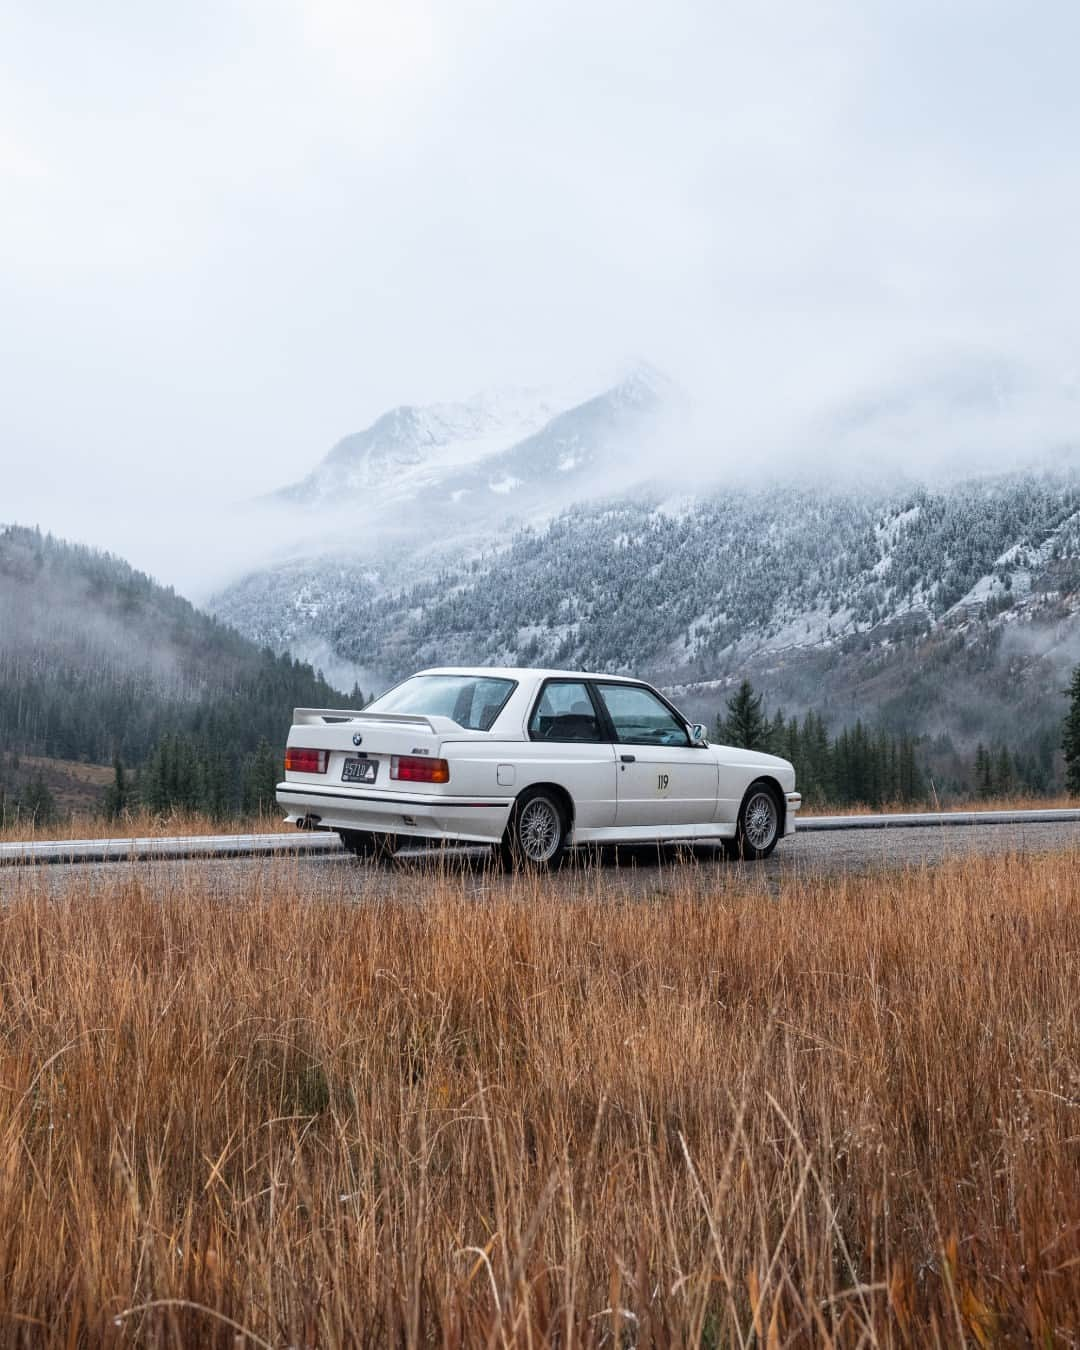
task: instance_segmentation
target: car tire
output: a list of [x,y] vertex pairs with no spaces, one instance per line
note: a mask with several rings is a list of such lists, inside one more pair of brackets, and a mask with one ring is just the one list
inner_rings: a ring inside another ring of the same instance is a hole
[[377,861],[384,861],[392,857],[398,846],[398,840],[396,835],[365,831],[342,830],[338,832],[344,847],[357,857]]
[[564,858],[569,836],[569,825],[564,805],[552,791],[542,788],[534,788],[523,792],[514,805],[500,848],[503,865],[509,869],[540,871],[555,870]]
[[762,861],[770,856],[781,836],[783,817],[783,808],[776,791],[768,782],[760,781],[752,784],[745,795],[739,811],[735,838],[725,841],[725,851],[729,858],[748,861]]

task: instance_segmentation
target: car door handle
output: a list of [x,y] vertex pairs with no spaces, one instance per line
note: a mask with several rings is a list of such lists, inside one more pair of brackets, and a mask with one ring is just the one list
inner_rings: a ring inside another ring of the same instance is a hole
[[622,763],[632,763],[636,762],[636,756],[632,754],[623,754],[619,756]]

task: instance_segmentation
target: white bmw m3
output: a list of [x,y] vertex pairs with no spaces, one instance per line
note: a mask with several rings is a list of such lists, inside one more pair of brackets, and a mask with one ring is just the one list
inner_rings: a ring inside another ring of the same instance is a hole
[[800,800],[791,763],[765,753],[709,744],[702,726],[690,724],[659,691],[637,679],[561,671],[511,668],[425,670],[388,691],[361,711],[297,709],[288,739],[284,779],[276,795],[292,823],[338,831],[345,846],[360,856],[388,856],[406,839],[498,845],[508,863],[542,869],[556,866],[568,848],[587,844],[722,841],[729,854],[755,860],[766,858],[783,835],[793,833]]

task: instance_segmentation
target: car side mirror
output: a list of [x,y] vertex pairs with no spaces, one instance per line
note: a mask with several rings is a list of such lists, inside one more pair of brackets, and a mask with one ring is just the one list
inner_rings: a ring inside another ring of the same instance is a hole
[[707,738],[706,729],[703,724],[698,723],[691,726],[690,731],[691,746],[694,748],[707,748],[709,743]]

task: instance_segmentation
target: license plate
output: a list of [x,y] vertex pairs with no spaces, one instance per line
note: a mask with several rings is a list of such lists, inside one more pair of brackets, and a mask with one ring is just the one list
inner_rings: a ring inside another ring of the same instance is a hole
[[348,782],[371,783],[376,782],[378,763],[375,759],[361,758],[347,758],[343,764],[342,781]]

